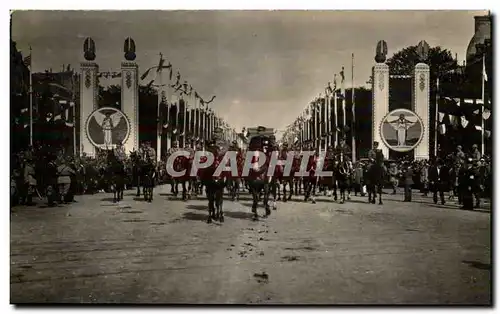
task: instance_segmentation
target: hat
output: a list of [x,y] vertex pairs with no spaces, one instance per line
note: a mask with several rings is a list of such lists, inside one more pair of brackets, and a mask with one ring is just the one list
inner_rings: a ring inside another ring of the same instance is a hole
[[462,147],[463,146],[459,145],[456,147],[462,149]]
[[477,144],[473,144],[472,147],[473,148],[478,148],[478,145]]

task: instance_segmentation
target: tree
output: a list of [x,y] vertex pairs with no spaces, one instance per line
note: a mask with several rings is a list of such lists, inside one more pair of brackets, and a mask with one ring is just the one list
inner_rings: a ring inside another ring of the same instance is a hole
[[[453,58],[452,53],[448,50],[437,46],[429,49],[428,60],[426,63],[430,66],[431,81],[434,82],[436,78],[450,71],[458,68],[457,60]],[[385,62],[389,65],[390,73],[392,75],[412,75],[416,64],[420,62],[417,53],[417,46],[410,46],[397,52]]]

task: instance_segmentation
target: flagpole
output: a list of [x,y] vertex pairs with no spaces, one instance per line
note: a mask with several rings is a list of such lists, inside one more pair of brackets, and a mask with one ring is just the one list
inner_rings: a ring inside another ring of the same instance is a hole
[[345,132],[346,120],[346,105],[345,82],[345,74],[343,66],[342,69],[341,74],[342,72],[341,81],[341,85],[342,103],[343,121],[343,126]]
[[161,150],[162,130],[161,112],[162,96],[163,89],[162,70],[162,54],[160,51],[160,60],[158,69],[159,79],[158,99],[157,104],[157,153],[156,151],[157,162],[161,162]]
[[352,111],[351,130],[351,134],[352,140],[351,144],[352,148],[352,163],[356,162],[356,143],[355,124],[355,120],[356,116],[355,111],[355,96],[354,75],[354,53],[352,53],[351,72],[351,105]]
[[75,84],[75,80],[74,82],[75,77],[73,74],[73,70],[72,72],[72,76],[71,80],[72,84],[72,101],[74,102],[72,106],[73,108],[73,145],[74,157],[78,156],[77,155],[77,151],[76,132],[76,101]]
[[334,109],[335,133],[333,146],[335,147],[338,143],[338,101],[337,93],[336,80],[336,76],[335,74],[334,97]]
[[486,72],[485,63],[485,53],[483,53],[482,60],[482,103],[483,101],[481,108],[481,155],[484,156],[485,150],[484,129],[485,125],[484,124],[484,118],[483,118],[485,102],[485,76]]
[[436,82],[436,91],[435,108],[435,123],[434,138],[434,154],[435,158],[437,158],[438,152],[438,122],[439,102],[439,92],[440,94],[439,87],[440,84],[439,77],[437,77]]
[[33,72],[32,68],[32,49],[30,45],[29,52],[30,50],[29,69],[30,72],[29,77],[29,99],[30,103],[29,108],[29,117],[30,121],[29,125],[30,141],[30,146],[33,147],[33,91],[32,72]]

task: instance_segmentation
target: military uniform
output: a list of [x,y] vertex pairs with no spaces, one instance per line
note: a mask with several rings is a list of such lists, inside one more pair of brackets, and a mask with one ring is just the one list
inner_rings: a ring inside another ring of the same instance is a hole
[[336,155],[339,160],[341,155],[343,156],[344,160],[350,160],[351,154],[351,150],[349,146],[345,144],[343,145],[338,145],[335,150]]
[[403,171],[404,183],[404,201],[407,202],[411,202],[412,200],[412,195],[413,175],[413,171],[409,163]]
[[396,164],[394,163],[393,162],[390,166],[389,170],[390,180],[393,190],[393,194],[396,194],[398,185],[399,185],[399,171]]
[[57,168],[57,176],[58,174],[57,182],[59,190],[59,196],[61,202],[68,203],[70,200],[71,195],[70,194],[71,178],[75,173],[74,169],[71,168],[66,161],[62,161],[60,165]]
[[54,206],[57,199],[58,191],[56,181],[57,183],[57,166],[53,160],[51,160],[47,163],[46,176],[47,174],[46,181],[47,179],[46,186],[46,194],[49,207],[50,206]]
[[33,162],[31,161],[31,157],[26,157],[25,162],[23,174],[24,182],[26,189],[26,204],[30,205],[34,202],[32,202],[33,194],[36,192],[37,182],[35,174],[35,168]]
[[470,167],[462,169],[460,175],[459,186],[462,198],[462,202],[463,206],[462,209],[473,210],[474,208],[473,196],[476,180],[476,173],[474,169]]

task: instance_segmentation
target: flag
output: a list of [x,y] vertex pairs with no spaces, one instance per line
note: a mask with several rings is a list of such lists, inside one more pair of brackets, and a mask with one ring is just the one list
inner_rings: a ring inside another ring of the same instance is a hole
[[483,113],[482,115],[484,120],[488,120],[491,115],[491,111],[489,109],[485,108],[483,109]]
[[157,71],[156,72],[158,73],[164,68],[163,64],[164,66],[165,59],[163,59],[163,57],[161,53],[160,54],[160,59],[159,64],[157,68]]
[[343,66],[342,69],[340,72],[341,79],[341,83],[344,83],[345,79],[344,68]]
[[450,124],[454,127],[456,128],[458,125],[458,117],[454,115],[449,114],[448,117],[449,115]]
[[464,115],[463,117],[462,115],[461,120],[461,124],[463,128],[466,128],[469,122]]
[[440,124],[439,127],[439,132],[442,136],[443,135],[446,133],[446,128],[445,124]]

